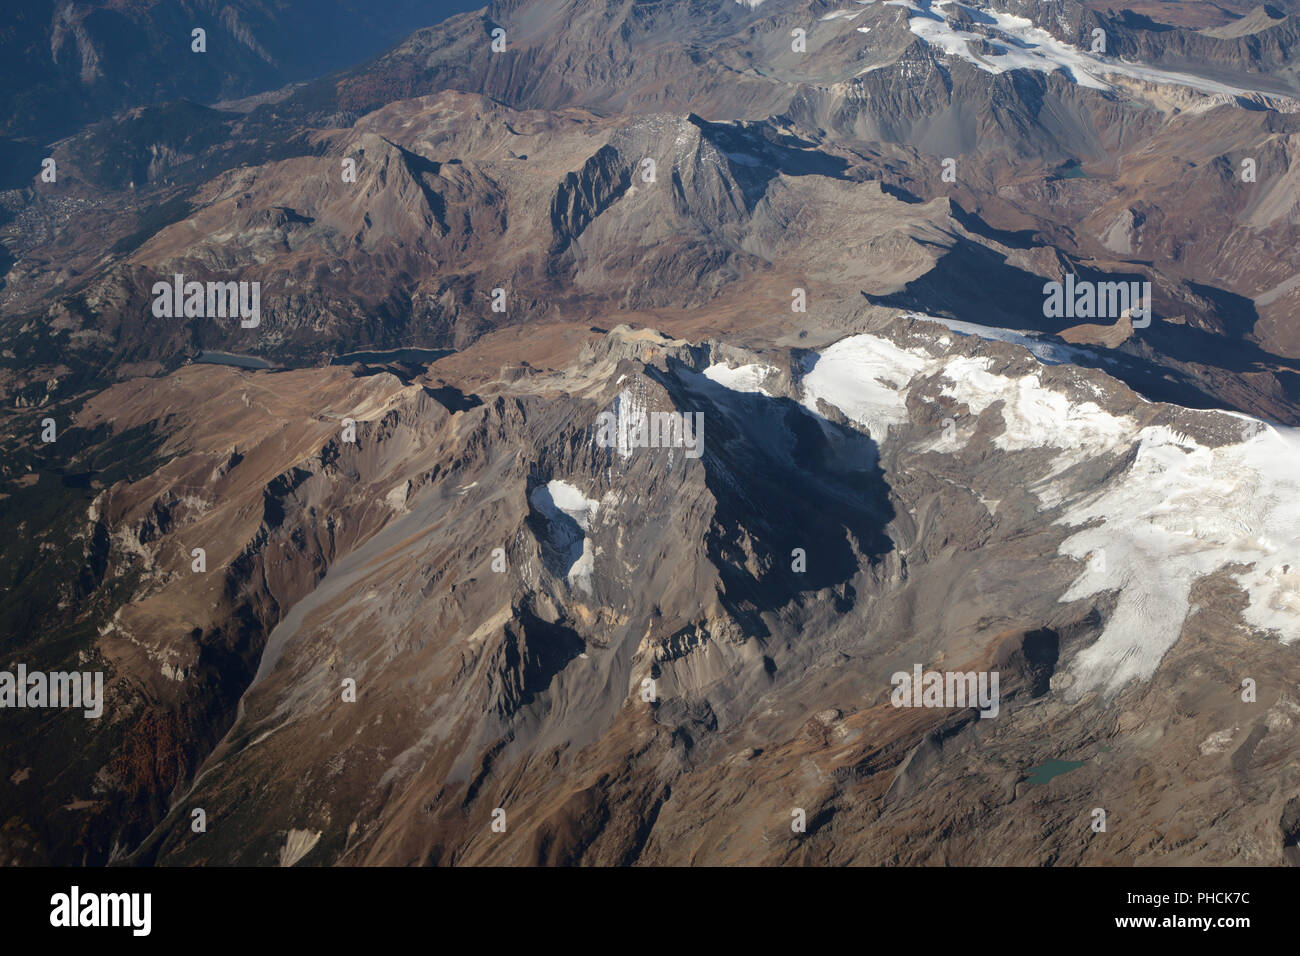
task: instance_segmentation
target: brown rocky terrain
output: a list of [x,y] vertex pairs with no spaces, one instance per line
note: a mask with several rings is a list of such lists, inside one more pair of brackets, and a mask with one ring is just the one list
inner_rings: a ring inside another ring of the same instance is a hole
[[[1178,643],[1149,681],[1075,694],[1079,651],[1096,639],[1115,596],[1061,601],[1078,562],[1056,552],[1067,533],[1032,488],[1051,456],[998,451],[998,407],[974,415],[944,397],[941,377],[913,383],[905,422],[881,446],[829,404],[816,414],[789,398],[809,387],[797,355],[689,344],[623,328],[587,336],[567,367],[477,383],[475,391],[355,370],[262,372],[200,366],[115,386],[79,414],[76,429],[137,430],[169,395],[162,468],[97,493],[81,535],[108,540],[102,590],[129,574],[131,595],[99,630],[93,649],[111,670],[115,719],[94,734],[121,755],[97,776],[75,811],[91,853],[134,851],[135,862],[273,863],[303,844],[310,863],[668,863],[1279,862],[1282,804],[1295,791],[1293,653],[1232,623],[1240,592],[1221,574],[1203,580]],[[699,460],[642,448],[627,458],[591,443],[599,407],[629,388],[643,406],[704,409],[708,450]],[[888,705],[888,674],[913,662],[964,668],[999,667],[1004,710],[991,722],[972,711],[909,711]],[[1074,402],[1101,389],[1108,409],[1222,442],[1221,416],[1148,405],[1113,380],[1059,366],[1047,378]],[[590,497],[592,570],[586,579],[549,549],[560,517],[539,508],[536,490],[558,480]],[[952,361],[981,355],[1014,376],[1037,365],[1018,347],[935,335],[933,324],[885,325],[877,333]],[[175,722],[182,715],[230,713],[248,683],[232,728],[211,754]],[[766,392],[733,392],[699,371],[767,364]],[[37,818],[10,825],[9,860],[42,858],[42,826]],[[1072,466],[1070,485],[1091,496],[1124,452]],[[1082,764],[1050,784],[1031,783],[1032,769],[1054,758]],[[970,439],[955,455],[935,445],[947,414]],[[124,827],[124,806],[170,807],[150,837],[146,813]],[[1240,676],[1261,675],[1258,703],[1238,700]],[[1113,815],[1105,836],[1087,829],[1094,806]],[[792,575],[788,554],[807,543],[808,572]],[[807,811],[807,834],[789,832],[791,809]],[[206,548],[208,571],[190,571],[190,548]],[[358,421],[356,444],[339,440],[342,418]],[[207,811],[207,833],[189,831],[192,809]],[[506,835],[489,829],[495,808],[507,809]],[[793,459],[781,451],[782,432],[803,447]],[[656,680],[656,702],[640,700],[644,678]],[[494,548],[504,549],[506,571],[492,571]],[[355,703],[341,694],[344,678],[356,681]]]

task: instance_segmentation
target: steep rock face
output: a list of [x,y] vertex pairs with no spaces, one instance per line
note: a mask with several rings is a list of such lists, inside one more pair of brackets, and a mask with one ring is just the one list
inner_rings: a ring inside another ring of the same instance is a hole
[[[281,614],[312,590],[321,573],[387,515],[361,502],[328,497],[336,478],[363,482],[371,477],[366,461],[352,469],[338,459],[347,448],[330,439],[343,415],[373,413],[402,396],[398,381],[356,380],[343,370],[312,377],[317,386],[308,401],[290,397],[307,379],[286,379],[251,391],[272,398],[273,411],[220,369],[192,366],[171,380],[164,394],[152,380],[139,380],[83,408],[77,425],[92,436],[86,454],[91,461],[133,434],[146,430],[166,436],[155,452],[162,462],[152,473],[106,487],[90,503],[81,535],[96,553],[87,586],[66,620],[48,619],[30,632],[31,654],[68,654],[106,670],[107,719],[101,724],[72,711],[33,725],[40,733],[7,741],[7,757],[17,765],[42,768],[55,751],[79,755],[57,774],[42,775],[51,805],[78,804],[71,818],[34,813],[33,787],[11,791],[5,810],[19,832],[31,832],[33,858],[59,864],[107,862],[149,832],[175,787],[186,781],[234,716],[236,703],[258,667],[266,634]],[[160,393],[178,412],[165,427],[153,421]],[[36,579],[59,574],[46,558],[29,572]],[[286,431],[286,414],[305,427]]]
[[1005,0],[978,6],[1005,11],[1024,18],[1054,36],[1085,49],[1090,49],[1096,29],[1104,30],[1106,55],[1169,67],[1244,78],[1252,74],[1265,74],[1278,90],[1295,89],[1292,52],[1298,37],[1295,15],[1282,4],[1255,6],[1247,3],[1244,16],[1212,26],[1159,22],[1138,11],[1070,0]]
[[[740,129],[691,117],[652,116],[628,122],[599,121],[585,113],[557,118],[501,109],[479,97],[450,94],[396,105],[320,142],[321,154],[230,171],[203,187],[192,212],[166,228],[60,308],[118,339],[130,361],[167,360],[192,347],[318,357],[353,346],[410,343],[460,347],[494,324],[513,324],[544,316],[566,302],[592,313],[621,298],[626,308],[706,301],[746,274],[770,269],[771,253],[749,240],[765,196],[789,183],[807,193],[821,179],[850,203],[860,201],[842,188],[849,161],[763,123]],[[153,283],[179,274],[200,283],[231,277],[261,284],[261,322],[248,331],[235,322],[152,317]],[[491,303],[496,287],[509,293],[504,312]],[[356,163],[356,182],[342,178],[343,163]],[[475,136],[451,132],[461,123],[481,128]],[[880,195],[867,188],[859,200],[880,206]]]
[[[708,48],[722,44],[754,22],[758,14],[736,4],[718,4],[695,0],[674,4],[647,4],[626,0],[570,0],[545,4],[511,1],[489,4],[480,15],[464,15],[438,27],[419,31],[371,64],[343,73],[335,92],[319,88],[288,100],[288,110],[317,109],[320,96],[335,97],[338,109],[364,114],[385,102],[446,89],[473,89],[520,108],[547,109],[578,105],[651,113],[682,108],[687,98],[702,94],[733,105],[749,97],[764,96],[772,107],[782,94],[760,79],[721,77],[701,79],[701,59],[682,40]],[[505,50],[492,50],[492,30],[505,29]],[[651,77],[668,78],[667,84],[652,85]],[[743,89],[733,90],[737,79]]]
[[601,212],[626,192],[631,183],[631,170],[620,164],[617,150],[607,144],[588,160],[579,172],[568,174],[556,190],[551,207],[551,221],[555,236],[551,246],[552,255],[563,252]]
[[1114,21],[1106,21],[1107,27],[1114,30],[1119,41],[1116,52],[1177,68],[1216,68],[1228,75],[1265,74],[1275,78],[1279,88],[1295,87],[1295,50],[1300,41],[1300,23],[1295,15],[1260,6],[1254,15],[1224,27],[1192,31],[1188,30],[1158,31],[1115,28]]
[[793,116],[810,121],[815,116],[847,137],[860,140],[909,143],[930,155],[976,155],[986,162],[1063,161],[1064,157],[1097,156],[1110,149],[1127,147],[1122,138],[1148,136],[1156,116],[1127,116],[1123,106],[1057,72],[1013,71],[990,75],[962,60],[946,60],[918,38],[898,60],[836,86],[836,97],[806,93],[791,106]]

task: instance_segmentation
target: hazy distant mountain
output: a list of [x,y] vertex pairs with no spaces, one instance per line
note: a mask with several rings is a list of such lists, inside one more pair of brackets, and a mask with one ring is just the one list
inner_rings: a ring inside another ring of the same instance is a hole
[[[0,121],[0,138],[39,145],[118,110],[183,98],[205,103],[243,97],[318,76],[376,53],[414,29],[474,6],[469,0],[386,0],[320,3],[297,0],[125,0],[17,0],[6,7],[6,24],[0,32],[0,82],[5,92]],[[204,30],[204,52],[195,52],[194,29]]]

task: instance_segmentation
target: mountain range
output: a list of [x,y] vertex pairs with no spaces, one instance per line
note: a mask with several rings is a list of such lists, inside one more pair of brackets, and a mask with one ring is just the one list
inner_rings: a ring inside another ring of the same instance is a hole
[[[6,711],[0,741],[0,862],[86,865],[1281,864],[1300,860],[1297,478],[1300,473],[1300,144],[1299,5],[1055,0],[505,0],[428,25],[418,4],[27,3],[6,35],[5,178],[0,196],[0,624],[8,663],[106,673],[106,713]],[[916,670],[1000,675],[996,715],[969,706],[899,707],[893,677]],[[211,311],[226,283],[258,289],[256,312]],[[1049,309],[1051,286],[1102,291],[1088,308]],[[189,24],[210,18],[207,54],[189,52]]]

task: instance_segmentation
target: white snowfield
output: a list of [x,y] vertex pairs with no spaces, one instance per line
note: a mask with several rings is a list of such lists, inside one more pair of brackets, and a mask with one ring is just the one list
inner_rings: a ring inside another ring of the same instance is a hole
[[[1103,90],[1115,88],[1109,77],[1120,76],[1151,83],[1184,87],[1205,93],[1229,96],[1251,96],[1259,92],[1231,86],[1195,76],[1103,57],[1077,48],[1058,39],[1026,18],[980,6],[964,4],[949,0],[884,0],[883,5],[904,7],[907,11],[909,30],[928,44],[967,61],[988,73],[997,74],[1020,68],[1049,73],[1064,68],[1080,86]],[[949,7],[961,7],[971,15],[985,32],[975,32],[947,19],[943,11]],[[992,56],[976,51],[982,42],[987,42],[996,51]]]
[[1046,365],[1069,364],[1077,361],[1080,356],[1088,354],[1086,350],[1069,346],[1043,339],[1034,332],[996,328],[920,313],[906,313],[904,317],[921,319],[943,325],[960,335],[966,335],[1006,342],[1024,347],[1031,352],[1038,361]]
[[[1179,637],[1190,612],[1190,590],[1198,579],[1222,570],[1244,590],[1249,602],[1241,614],[1245,627],[1288,644],[1300,636],[1300,430],[1276,427],[1242,415],[1202,410],[1189,415],[1225,417],[1240,434],[1239,442],[1210,449],[1164,426],[1147,426],[1043,383],[1038,372],[1014,378],[990,372],[991,357],[934,355],[922,348],[904,349],[881,337],[865,334],[848,337],[824,349],[801,383],[803,405],[816,412],[818,398],[834,406],[881,444],[890,441],[891,428],[908,420],[906,397],[916,378],[939,374],[943,392],[977,415],[995,407],[1005,426],[992,441],[1008,454],[1037,448],[1053,451],[1049,464],[1024,469],[1025,489],[1037,497],[1041,508],[1061,508],[1057,523],[1077,530],[1062,542],[1059,553],[1079,560],[1080,573],[1059,600],[1071,601],[1110,591],[1118,592],[1117,603],[1098,640],[1072,662],[1075,696],[1094,689],[1112,693],[1133,679],[1149,679]],[[1125,470],[1098,488],[1079,490],[1066,471],[1099,456],[1113,462],[1132,457]],[[729,387],[753,385],[753,374],[734,369],[708,376]]]
[[1002,402],[1001,415],[1006,429],[993,440],[996,447],[1010,451],[1049,447],[1059,450],[1050,478],[1087,459],[1103,454],[1115,454],[1127,447],[1132,431],[1133,420],[1111,415],[1094,402],[1074,402],[1063,393],[1044,386],[1038,375],[1014,378],[989,373],[990,358],[958,357],[944,363],[944,378],[953,384],[944,386],[943,393],[967,405],[973,413],[979,414],[997,402]]
[[[1208,448],[1163,426],[1140,427],[1134,419],[1109,413],[1094,402],[1075,400],[1042,385],[1036,374],[1017,379],[987,373],[988,360],[961,358],[948,363],[943,375],[954,383],[943,390],[978,413],[1000,400],[1005,429],[993,442],[1008,451],[1047,447],[1061,450],[1049,471],[1029,487],[1044,507],[1065,505],[1058,523],[1073,527],[1099,522],[1066,538],[1059,551],[1085,562],[1083,572],[1061,598],[1065,602],[1112,590],[1119,592],[1117,604],[1099,639],[1073,661],[1076,695],[1098,687],[1112,692],[1134,679],[1149,679],[1166,652],[1177,642],[1190,609],[1190,590],[1197,579],[1231,565],[1250,566],[1230,574],[1250,599],[1241,616],[1247,625],[1289,644],[1300,632],[1300,433],[1237,415],[1242,441],[1217,448]],[[1126,455],[1136,450],[1131,465],[1097,492],[1079,495],[1055,480],[1069,468],[1094,457]]]
[[572,484],[561,480],[553,480],[544,485],[547,495],[539,495],[539,489],[534,490],[533,500],[535,505],[550,518],[556,509],[568,515],[585,531],[589,529],[592,521],[599,509],[599,502],[588,498]]
[[733,391],[770,394],[763,384],[776,372],[771,367],[754,364],[749,364],[733,368],[723,364],[713,364],[702,373],[711,380]]
[[545,485],[539,485],[533,490],[530,499],[535,508],[548,520],[551,544],[558,553],[571,553],[579,549],[579,543],[573,539],[571,528],[560,520],[561,513],[571,518],[584,533],[581,539],[580,552],[568,570],[567,579],[587,592],[591,592],[591,576],[594,570],[594,555],[591,540],[585,534],[599,510],[599,502],[588,498],[572,484],[561,480],[551,480]]
[[1254,434],[1241,443],[1210,449],[1161,427],[1146,427],[1136,433],[1137,457],[1120,481],[1073,505],[1059,521],[1073,526],[1099,518],[1102,524],[1074,534],[1061,545],[1061,552],[1081,559],[1096,554],[1061,600],[1067,601],[1109,590],[1119,590],[1118,602],[1099,640],[1076,658],[1073,670],[1086,687],[1099,686],[1115,689],[1135,678],[1148,678],[1178,638],[1189,611],[1189,592],[1196,579],[1230,565],[1248,566],[1231,574],[1250,600],[1241,615],[1248,626],[1290,644],[1300,633],[1300,439],[1295,429],[1279,429],[1260,422],[1246,422]]
[[803,405],[815,413],[819,398],[840,409],[849,419],[865,427],[872,439],[879,443],[887,436],[889,426],[907,421],[906,384],[932,360],[927,352],[920,350],[904,350],[885,339],[869,335],[859,335],[840,340],[822,351],[814,367],[803,377]]

